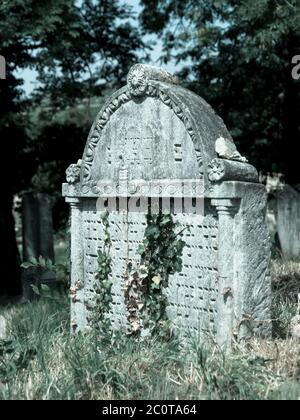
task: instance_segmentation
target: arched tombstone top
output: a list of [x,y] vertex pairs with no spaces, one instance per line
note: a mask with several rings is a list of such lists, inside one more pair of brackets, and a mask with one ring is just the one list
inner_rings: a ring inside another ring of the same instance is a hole
[[[81,174],[75,178],[79,181],[81,192],[87,193],[100,181],[109,181],[118,182],[121,170],[127,170],[129,180],[196,179],[203,180],[205,185],[223,179],[236,179],[235,172],[238,167],[237,173],[241,180],[256,181],[257,176],[256,169],[245,163],[247,161],[237,151],[231,136],[223,122],[206,101],[194,93],[180,86],[177,78],[164,70],[143,64],[137,64],[130,69],[127,80],[127,85],[112,95],[98,114],[89,135],[81,164]],[[234,169],[227,163],[226,168],[217,160],[218,156],[234,162]],[[72,174],[77,171],[73,164],[68,179],[73,179]],[[218,170],[222,166],[223,172]],[[247,175],[243,178],[244,171]]]

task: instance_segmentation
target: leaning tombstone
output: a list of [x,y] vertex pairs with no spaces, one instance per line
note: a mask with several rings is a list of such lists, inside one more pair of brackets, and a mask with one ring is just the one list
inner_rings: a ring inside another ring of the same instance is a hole
[[[269,336],[271,332],[271,282],[269,269],[270,251],[269,237],[265,221],[266,199],[265,187],[259,183],[257,171],[239,153],[223,122],[203,99],[180,86],[176,78],[163,70],[151,66],[138,64],[132,67],[128,76],[127,85],[112,95],[98,115],[88,138],[82,161],[69,167],[67,171],[67,182],[63,186],[63,194],[71,208],[71,292],[72,304],[71,325],[74,332],[98,326],[102,324],[116,330],[148,336],[156,325],[156,331],[163,328],[163,321],[167,320],[170,331],[179,335],[195,334],[204,340],[213,338],[221,347],[230,347],[232,341],[246,338],[254,335]],[[166,250],[164,266],[158,266]],[[160,220],[160,226],[152,225],[153,220]],[[152,210],[160,219],[149,216]],[[161,217],[168,212],[170,217]]]
[[[50,196],[46,194],[28,192],[23,194],[22,201],[22,214],[23,236],[23,262],[37,261],[38,262],[40,258],[54,262],[54,248],[53,233],[52,210],[52,200]],[[52,288],[55,284],[56,278],[54,273],[48,269],[42,267],[38,266],[29,267],[23,270],[23,291],[25,299],[31,299],[36,296],[33,289],[43,284]]]

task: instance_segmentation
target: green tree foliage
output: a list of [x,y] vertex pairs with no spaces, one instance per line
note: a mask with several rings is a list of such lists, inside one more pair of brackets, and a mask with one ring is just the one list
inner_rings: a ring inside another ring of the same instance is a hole
[[[59,191],[65,168],[80,157],[87,134],[87,122],[92,114],[80,108],[81,103],[90,104],[93,98],[103,95],[104,91],[123,82],[129,67],[138,60],[138,54],[142,54],[145,48],[138,29],[134,23],[131,8],[119,0],[50,0],[43,2],[36,0],[2,0],[0,6],[0,54],[5,57],[7,65],[7,80],[0,80],[0,125],[1,153],[9,164],[7,169],[2,164],[0,174],[5,185],[1,200],[0,215],[0,237],[6,251],[0,262],[0,294],[9,290],[5,285],[19,284],[19,272],[14,273],[17,261],[13,222],[11,211],[12,195],[29,187],[47,192]],[[26,99],[22,93],[23,80],[18,76],[26,68],[37,70],[40,84],[30,99]],[[15,293],[20,292],[20,287],[15,287]]]
[[286,176],[287,182],[300,183],[298,164],[297,147],[299,143],[300,81],[296,81],[291,77],[292,65],[292,57],[300,53],[300,25],[299,0],[188,0],[184,1],[172,0],[142,0],[143,9],[140,18],[145,31],[158,34],[163,41],[163,63],[173,60],[184,65],[180,75],[187,85],[210,102],[225,121],[242,152],[263,171],[282,171]]
[[[143,51],[145,46],[136,27],[133,23],[131,9],[117,0],[80,0],[51,0],[46,3],[35,0],[16,0],[3,2],[0,7],[0,51],[7,61],[9,80],[2,83],[7,92],[8,97],[4,97],[2,103],[7,109],[1,111],[1,118],[8,119],[9,111],[14,123],[23,127],[23,134],[18,141],[18,167],[20,171],[16,191],[28,187],[28,183],[37,170],[44,171],[49,162],[60,161],[62,166],[79,157],[78,150],[82,150],[87,133],[88,126],[94,113],[88,111],[93,98],[101,96],[108,89],[123,83],[129,67],[138,60],[138,52]],[[30,101],[20,101],[20,85],[23,81],[17,79],[15,71],[27,67],[37,70],[39,75],[39,85]],[[66,154],[70,157],[63,162],[59,154]],[[66,136],[73,139],[73,145],[64,140]],[[85,110],[78,111],[84,99]],[[59,155],[53,157],[54,146]],[[62,169],[58,163],[57,168],[61,175]],[[63,120],[63,111],[68,109]],[[56,117],[60,112],[60,122]],[[13,124],[8,123],[11,130]],[[87,119],[83,114],[91,117]]]

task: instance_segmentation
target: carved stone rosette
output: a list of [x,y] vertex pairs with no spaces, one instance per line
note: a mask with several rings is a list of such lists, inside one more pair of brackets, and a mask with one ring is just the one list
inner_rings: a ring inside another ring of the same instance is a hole
[[214,159],[213,161],[208,164],[208,176],[211,182],[216,182],[220,180],[224,177],[225,173],[225,167],[223,162],[219,159]]
[[129,72],[127,79],[128,88],[130,93],[133,97],[137,97],[145,95],[148,85],[148,77],[146,73],[145,69],[143,65],[135,65],[137,66],[133,66]]

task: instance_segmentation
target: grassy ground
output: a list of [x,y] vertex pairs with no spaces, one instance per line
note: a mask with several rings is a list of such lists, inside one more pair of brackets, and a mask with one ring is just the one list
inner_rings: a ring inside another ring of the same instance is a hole
[[47,298],[33,303],[2,307],[0,311],[9,321],[9,340],[0,341],[0,399],[181,399],[278,399],[287,400],[300,399],[300,345],[289,338],[289,326],[291,317],[296,314],[300,280],[300,264],[275,262],[273,266],[274,278],[274,302],[273,306],[274,326],[274,339],[269,341],[253,340],[244,345],[238,345],[231,356],[225,356],[215,348],[206,347],[194,339],[183,349],[176,340],[166,342],[154,341],[141,343],[121,336],[112,338],[108,336],[103,338],[101,342],[94,334],[71,336],[69,332],[69,303],[66,297]]

